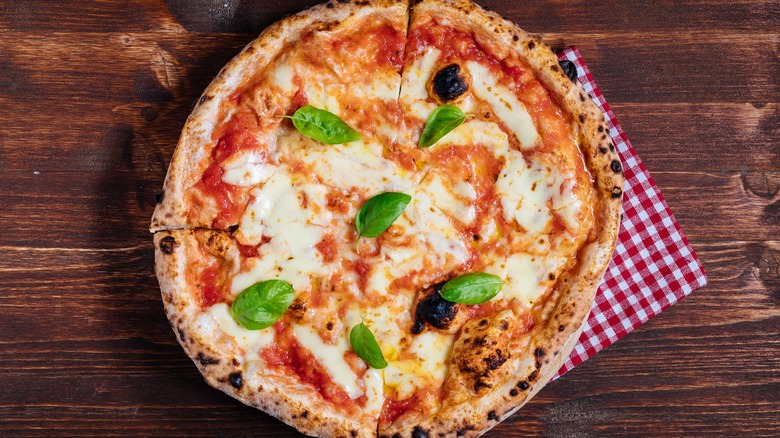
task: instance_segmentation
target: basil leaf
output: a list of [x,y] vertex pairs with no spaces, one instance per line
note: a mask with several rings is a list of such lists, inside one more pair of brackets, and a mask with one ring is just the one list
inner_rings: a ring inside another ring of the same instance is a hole
[[500,277],[486,273],[480,272],[466,274],[452,279],[443,285],[439,292],[442,297],[447,301],[470,305],[475,304],[480,304],[488,301],[497,295],[505,282]]
[[426,148],[433,145],[448,133],[462,124],[466,120],[466,116],[456,105],[443,105],[435,109],[429,116],[420,138],[418,145],[421,148]]
[[362,136],[336,115],[326,110],[316,108],[310,105],[299,108],[292,116],[282,116],[280,117],[292,119],[293,124],[298,131],[303,135],[326,144],[337,144],[346,143],[362,139]]
[[376,237],[387,229],[402,213],[411,200],[411,196],[403,193],[393,192],[385,192],[371,198],[363,204],[356,217],[356,227],[360,237]]
[[247,329],[254,330],[264,329],[274,324],[291,305],[295,292],[290,283],[282,280],[269,280],[254,284],[243,290],[234,301],[231,307],[231,313],[236,322]]
[[364,323],[361,322],[353,327],[350,332],[350,343],[356,354],[373,368],[378,369],[384,368],[388,365],[374,336]]

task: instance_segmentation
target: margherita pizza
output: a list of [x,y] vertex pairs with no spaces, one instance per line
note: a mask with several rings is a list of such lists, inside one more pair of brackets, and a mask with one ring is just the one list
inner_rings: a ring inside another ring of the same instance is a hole
[[528,401],[555,373],[576,342],[611,254],[618,231],[623,181],[620,164],[602,116],[583,89],[566,76],[553,53],[537,38],[466,0],[425,0],[412,4],[395,0],[339,1],[323,4],[274,24],[229,63],[206,90],[182,131],[151,226],[156,246],[156,267],[166,311],[179,341],[210,385],[311,435],[358,437],[476,436],[488,430]]

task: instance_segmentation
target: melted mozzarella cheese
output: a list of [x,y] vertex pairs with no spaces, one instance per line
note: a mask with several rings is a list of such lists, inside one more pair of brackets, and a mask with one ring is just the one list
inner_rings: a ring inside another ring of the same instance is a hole
[[431,330],[418,335],[414,338],[409,350],[417,356],[424,371],[438,381],[443,381],[447,374],[449,360],[449,354],[454,341],[454,335],[439,332]]
[[344,355],[350,348],[345,336],[339,337],[336,344],[329,344],[325,343],[317,332],[311,326],[306,326],[294,325],[293,330],[296,338],[299,343],[313,354],[317,360],[325,369],[333,382],[340,386],[347,394],[350,398],[355,399],[363,395],[364,391],[358,381],[358,377],[349,366],[344,359]]
[[344,145],[324,145],[310,141],[296,133],[280,139],[286,150],[294,151],[299,158],[310,167],[319,180],[332,187],[345,190],[358,189],[371,196],[386,191],[394,191],[403,192],[409,190],[413,183],[412,175],[392,161],[381,157],[382,146],[377,144],[357,141]]
[[[296,184],[286,175],[279,173],[273,175],[263,187],[253,190],[254,199],[248,206],[242,217],[236,236],[244,244],[255,244],[264,236],[269,237],[271,241],[259,247],[259,257],[247,259],[247,264],[250,268],[234,277],[231,288],[234,294],[257,282],[277,278],[288,280],[296,291],[308,289],[311,279],[329,273],[330,269],[315,246],[325,237],[327,225],[331,222],[331,214],[326,208],[326,188],[315,184]],[[301,205],[305,196],[307,207]]]
[[547,204],[553,195],[550,185],[552,169],[534,160],[529,168],[521,153],[512,151],[510,155],[510,159],[502,170],[496,183],[496,191],[500,196],[504,217],[509,221],[514,220],[527,231],[533,235],[543,233],[552,219],[552,215]]
[[514,134],[524,149],[529,149],[534,147],[539,136],[530,115],[523,104],[519,101],[512,91],[499,84],[496,77],[485,67],[475,61],[467,61],[466,66],[473,79],[472,88],[475,94],[490,105],[494,113]]
[[194,327],[197,333],[199,333],[203,339],[218,339],[220,334],[231,338],[235,345],[246,352],[247,361],[257,360],[259,351],[273,343],[274,339],[274,332],[272,329],[252,330],[245,329],[235,322],[228,305],[224,303],[219,303],[212,306],[205,312],[200,315],[196,321]]
[[364,376],[365,392],[367,399],[364,409],[365,412],[370,413],[376,413],[380,412],[383,406],[385,399],[383,384],[382,370],[372,369],[367,370]]
[[418,237],[428,248],[428,255],[442,264],[448,260],[456,264],[463,263],[468,259],[469,252],[459,233],[452,223],[448,216],[444,214],[432,197],[424,191],[416,191],[410,203],[401,218],[406,217],[406,221],[409,227],[405,233]]
[[432,147],[440,147],[454,145],[481,145],[488,148],[496,157],[507,157],[510,147],[507,134],[496,124],[472,118],[468,120],[452,131],[451,131]]
[[247,187],[266,182],[276,170],[274,166],[269,164],[261,155],[253,151],[239,151],[231,156],[222,163],[224,171],[222,178],[224,182],[235,185]]
[[401,90],[400,99],[406,108],[407,115],[412,115],[421,120],[426,120],[432,111],[437,107],[433,102],[427,102],[428,96],[426,85],[433,72],[441,53],[438,49],[431,48],[421,57],[414,60],[411,65],[407,66],[404,72]]
[[476,209],[472,203],[476,198],[476,193],[472,186],[463,181],[459,181],[458,184],[445,184],[444,178],[437,173],[430,172],[424,181],[425,184],[422,189],[435,201],[437,206],[451,217],[458,220],[466,225],[470,225],[474,220],[476,216]]
[[553,252],[543,257],[540,257],[524,253],[513,254],[503,261],[496,261],[485,269],[486,272],[491,273],[505,279],[507,283],[493,300],[518,299],[522,302],[531,305],[555,282],[549,279],[549,274],[553,273],[556,279],[566,261],[565,257],[560,254]]
[[437,386],[442,384],[447,374],[449,363],[449,356],[454,340],[454,335],[444,334],[437,332],[430,331],[413,337],[408,351],[415,355],[415,359],[388,361],[388,365],[383,372],[384,382],[390,392],[394,392],[394,397],[398,400],[405,400],[412,396],[417,388],[430,385]]
[[293,78],[295,74],[293,67],[288,63],[281,63],[276,65],[272,72],[271,82],[283,91],[283,93],[290,95],[296,91],[296,88],[293,82]]

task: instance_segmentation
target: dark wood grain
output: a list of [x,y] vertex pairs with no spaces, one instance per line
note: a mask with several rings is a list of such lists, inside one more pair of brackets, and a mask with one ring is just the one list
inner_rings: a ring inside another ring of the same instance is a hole
[[[268,24],[315,3],[310,0],[287,0],[278,2],[153,0],[52,2],[0,0],[0,221],[0,359],[0,436],[299,436],[293,429],[208,387],[178,346],[163,313],[153,269],[153,251],[147,225],[180,129],[195,100],[219,68]],[[780,74],[780,2],[745,0],[526,2],[491,0],[483,3],[559,48],[576,43],[643,161],[647,165],[708,272],[709,284],[548,386],[528,406],[490,433],[491,437],[550,436],[779,436],[780,428]]]

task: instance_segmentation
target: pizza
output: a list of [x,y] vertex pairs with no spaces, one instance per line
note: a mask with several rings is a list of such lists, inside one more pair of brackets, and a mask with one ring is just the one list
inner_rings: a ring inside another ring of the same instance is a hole
[[152,219],[158,276],[166,313],[181,345],[210,385],[311,435],[357,437],[479,436],[520,408],[554,375],[576,342],[614,248],[619,225],[623,179],[621,165],[602,116],[582,87],[568,78],[552,51],[535,36],[466,0],[368,0],[326,2],[272,25],[228,64],[205,91],[185,124]]

